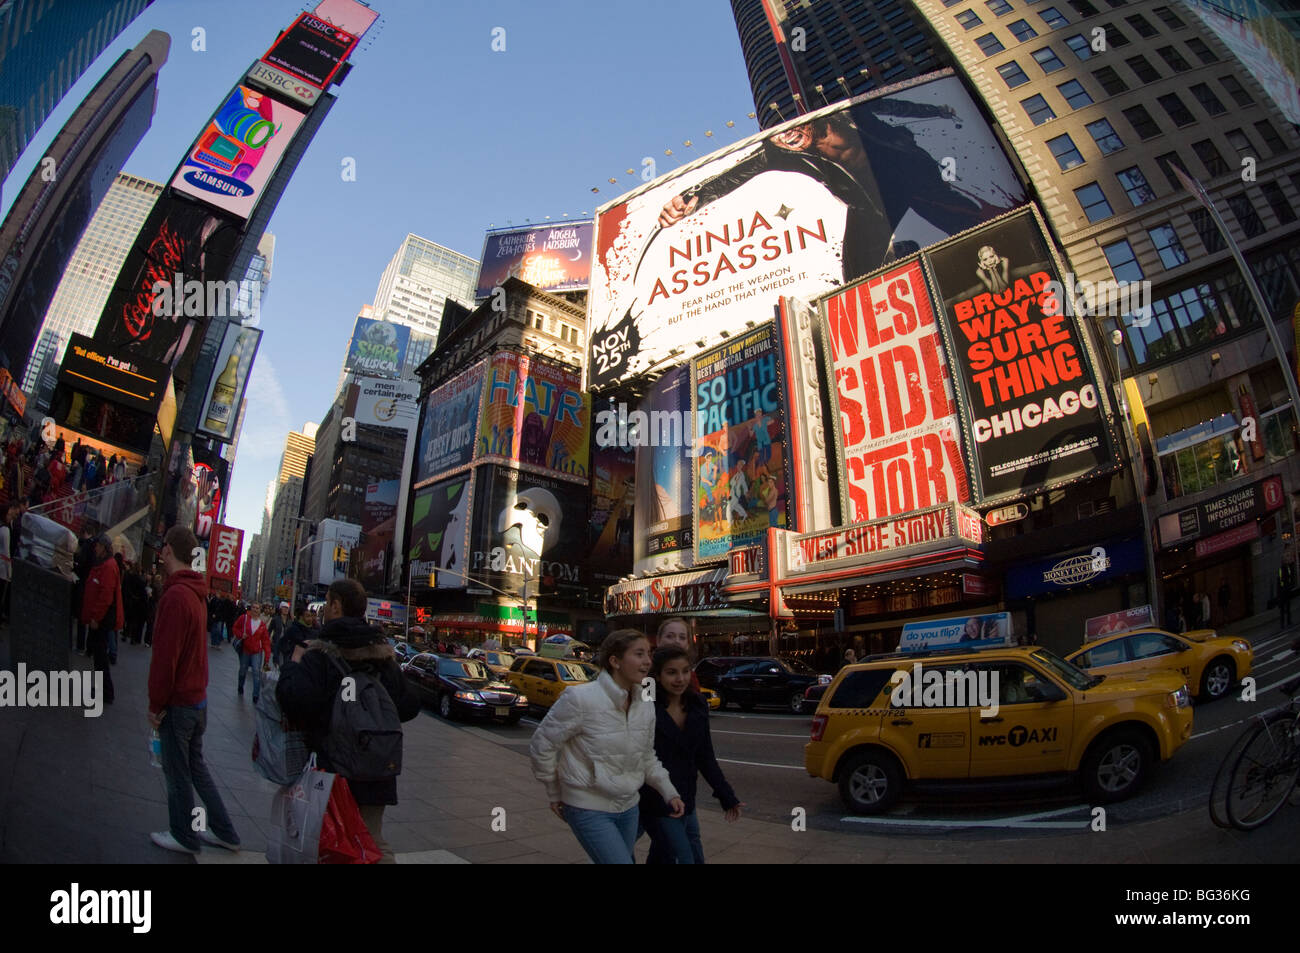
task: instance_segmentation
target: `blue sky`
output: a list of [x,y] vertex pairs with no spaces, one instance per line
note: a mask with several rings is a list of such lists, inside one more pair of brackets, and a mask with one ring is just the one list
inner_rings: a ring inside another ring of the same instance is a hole
[[[259,530],[266,486],[277,470],[285,433],[327,411],[355,316],[373,295],[384,267],[409,231],[477,258],[488,226],[577,218],[639,184],[643,157],[653,156],[660,173],[758,130],[733,16],[726,0],[506,2],[445,3],[438,0],[375,0],[381,16],[352,57],[354,68],[279,205],[269,227],[278,239],[272,279],[261,317],[265,335],[255,365],[226,520],[251,534]],[[3,213],[61,124],[116,57],[154,28],[172,35],[171,53],[160,74],[158,101],[152,127],[123,170],[164,183],[222,96],[299,12],[315,5],[276,0],[234,0],[219,5],[186,0],[157,0],[101,56],[47,122],[7,180]],[[356,160],[356,181],[344,182],[340,171],[347,156]],[[492,32],[504,27],[506,51],[492,51]],[[206,51],[192,50],[193,29],[205,30]]]

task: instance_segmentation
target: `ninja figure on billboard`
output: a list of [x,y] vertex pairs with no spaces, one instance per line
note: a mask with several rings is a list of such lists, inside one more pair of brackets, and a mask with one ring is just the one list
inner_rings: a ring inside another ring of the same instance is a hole
[[862,102],[846,112],[838,112],[791,128],[766,139],[755,154],[734,167],[672,198],[662,209],[658,224],[665,229],[765,172],[784,171],[808,175],[821,183],[847,207],[843,256],[844,278],[846,282],[875,269],[892,258],[893,234],[909,210],[950,236],[979,224],[989,216],[984,208],[945,179],[939,160],[917,144],[915,135],[904,125],[888,124],[880,115],[920,120],[939,118],[951,119],[960,128],[956,111],[949,107],[888,98]]

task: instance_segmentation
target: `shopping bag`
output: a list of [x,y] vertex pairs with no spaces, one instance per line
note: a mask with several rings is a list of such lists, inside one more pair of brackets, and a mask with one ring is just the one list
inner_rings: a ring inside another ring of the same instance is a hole
[[330,793],[327,810],[321,826],[318,856],[318,864],[363,864],[378,863],[381,853],[363,820],[346,780],[337,776]]
[[295,783],[280,788],[272,798],[272,826],[267,849],[267,861],[273,864],[318,864],[321,831],[335,781],[340,779],[332,773],[317,770],[314,754]]
[[264,683],[256,708],[257,730],[254,737],[251,755],[258,773],[268,780],[279,785],[290,785],[299,778],[308,761],[310,753],[304,734],[291,728],[280,708],[276,695],[278,675],[273,673]]

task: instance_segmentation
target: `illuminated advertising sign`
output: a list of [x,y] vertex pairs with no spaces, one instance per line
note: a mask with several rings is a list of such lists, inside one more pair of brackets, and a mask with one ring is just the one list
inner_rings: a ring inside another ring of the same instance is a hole
[[385,428],[408,429],[414,423],[419,392],[419,383],[380,378],[357,377],[350,393],[350,399],[345,411],[358,424]]
[[361,375],[376,377],[399,378],[402,372],[410,338],[410,329],[406,326],[368,318],[358,318],[356,322],[346,357],[345,369]]
[[296,100],[306,106],[312,106],[323,93],[321,89],[260,61],[248,71],[245,81],[262,87],[269,91],[280,93]]
[[983,523],[978,513],[966,507],[950,503],[898,516],[854,524],[823,533],[801,534],[784,534],[787,557],[787,575],[793,576],[818,573],[952,548],[955,543],[980,543],[984,540]]
[[416,492],[412,501],[411,532],[408,554],[412,584],[418,586],[426,582],[430,573],[437,572],[437,588],[466,588],[467,558],[469,539],[469,517],[474,473],[470,471],[431,485]]
[[959,424],[940,333],[919,261],[913,258],[824,299],[821,305],[826,329],[824,336],[836,385],[844,515],[846,522],[864,522],[948,502],[968,502],[971,494],[960,445]]
[[761,543],[769,527],[788,528],[787,449],[773,325],[769,323],[691,361],[695,452],[693,517],[696,558],[701,561],[724,558],[732,547]]
[[414,479],[417,484],[466,465],[473,459],[478,439],[480,405],[483,393],[483,381],[486,362],[480,362],[449,382],[434,390],[427,396],[416,453]]
[[1092,476],[1115,466],[1113,445],[1088,343],[1074,316],[1062,309],[1063,287],[1042,227],[1031,207],[922,253],[943,304],[945,337],[967,423],[974,484],[980,502],[997,502],[1039,493],[1048,488]]
[[489,233],[486,239],[480,268],[476,298],[486,298],[509,277],[516,277],[543,291],[552,292],[582,290],[587,288],[590,281],[593,222],[587,221],[515,229]]
[[235,439],[238,411],[245,394],[262,333],[260,329],[231,323],[226,328],[215,366],[217,373],[207,385],[199,431],[223,442],[230,443]]
[[719,151],[667,175],[598,212],[589,302],[590,385],[598,389],[667,360],[678,347],[690,356],[721,327],[735,331],[783,295],[814,297],[875,270],[893,257],[965,231],[1028,200],[992,131],[957,78],[942,75],[823,108]]
[[171,183],[172,188],[243,219],[250,217],[267,183],[305,115],[249,87],[238,85],[230,93],[187,154]]
[[1012,644],[1012,628],[1010,614],[1006,612],[988,614],[904,624],[898,651],[908,652],[945,647],[974,647]]
[[261,59],[267,63],[308,81],[324,90],[329,85],[342,64],[357,45],[359,37],[309,13],[303,13],[277,40]]
[[828,425],[830,410],[823,405],[822,382],[826,376],[819,362],[822,332],[818,312],[807,303],[791,298],[783,298],[777,310],[776,330],[786,394],[787,428],[792,479],[790,508],[792,528],[800,532],[824,529],[833,525],[831,502],[831,463],[835,458],[833,424]]
[[364,541],[361,545],[360,581],[369,590],[381,590],[386,588],[386,572],[391,563],[400,481],[395,479],[367,485],[362,507],[361,530]]
[[213,527],[207,560],[209,587],[216,590],[231,592],[238,584],[238,576],[240,571],[243,530],[236,528],[218,524]]
[[635,563],[637,574],[691,567],[694,561],[692,504],[693,462],[689,423],[675,434],[670,431],[665,439],[656,439],[654,420],[690,420],[691,399],[689,367],[681,367],[664,375],[653,387],[641,406],[651,424],[652,434],[648,445],[637,446],[637,476],[638,498],[635,505],[634,534]]
[[558,365],[509,352],[499,352],[490,359],[484,373],[484,393],[479,434],[478,457],[514,463],[525,469],[545,472],[586,481],[588,475],[591,410],[590,396],[582,390],[580,372]]
[[633,570],[633,531],[636,493],[635,480],[636,459],[634,450],[617,446],[605,447],[597,445],[592,450],[591,510],[588,525],[588,553],[594,581],[603,584],[612,583]]
[[156,413],[166,391],[171,371],[165,364],[130,355],[117,354],[84,335],[71,334],[59,374],[59,381],[74,389],[101,396],[131,409],[151,414]]
[[612,616],[680,613],[727,608],[730,604],[725,595],[727,567],[720,566],[715,568],[696,572],[672,574],[611,586],[607,589],[604,604],[605,613]]
[[316,17],[342,30],[348,31],[359,38],[363,36],[379,16],[378,12],[357,0],[321,0],[312,12]]

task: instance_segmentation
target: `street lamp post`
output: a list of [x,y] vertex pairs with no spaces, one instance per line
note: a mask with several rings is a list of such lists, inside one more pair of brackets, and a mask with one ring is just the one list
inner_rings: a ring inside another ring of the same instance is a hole
[[307,543],[297,549],[294,556],[293,567],[293,572],[291,584],[291,611],[296,610],[296,597],[298,589],[298,560],[302,552],[316,545],[326,542],[333,542],[333,540],[327,540],[318,538]]
[[[500,589],[473,577],[451,570],[437,569],[436,573],[460,578],[469,583],[481,586],[499,594],[514,599],[514,594]],[[525,574],[522,595],[523,621],[522,619],[523,633],[525,641],[528,633],[528,622],[527,618],[528,600],[527,591],[530,578]],[[408,619],[409,617],[409,577],[408,579]],[[538,632],[540,636],[540,622]]]

